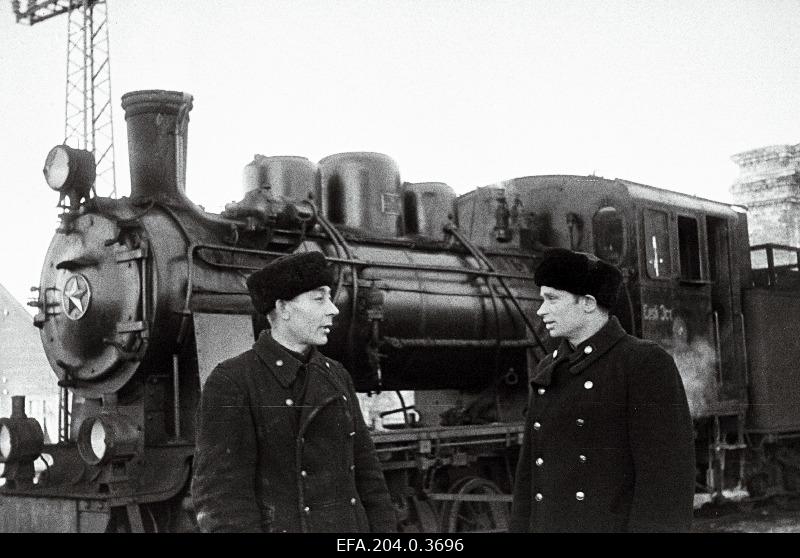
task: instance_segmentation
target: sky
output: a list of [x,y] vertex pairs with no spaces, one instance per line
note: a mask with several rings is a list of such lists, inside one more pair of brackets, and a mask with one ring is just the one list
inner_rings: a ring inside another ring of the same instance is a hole
[[[385,152],[396,161],[405,182],[443,181],[460,193],[522,175],[571,174],[616,177],[722,201],[732,201],[727,190],[739,174],[731,155],[763,146],[800,143],[800,0],[253,0],[108,0],[112,93],[118,193],[129,194],[126,128],[119,98],[126,92],[147,89],[181,90],[195,96],[188,136],[187,195],[210,211],[220,211],[227,202],[240,199],[242,170],[255,154],[304,156],[315,162],[328,155],[348,151]],[[0,282],[22,303],[29,299],[57,223],[57,195],[46,186],[41,171],[48,150],[64,140],[67,17],[63,15],[33,26],[16,24],[10,0],[0,0]]]

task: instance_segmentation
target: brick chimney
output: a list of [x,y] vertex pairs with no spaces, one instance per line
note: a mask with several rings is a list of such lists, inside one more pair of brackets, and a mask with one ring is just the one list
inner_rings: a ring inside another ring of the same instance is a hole
[[751,245],[771,243],[800,247],[800,144],[795,145],[778,145],[760,148],[733,155],[732,159],[740,168],[740,176],[729,189],[734,202],[748,207],[749,240]]

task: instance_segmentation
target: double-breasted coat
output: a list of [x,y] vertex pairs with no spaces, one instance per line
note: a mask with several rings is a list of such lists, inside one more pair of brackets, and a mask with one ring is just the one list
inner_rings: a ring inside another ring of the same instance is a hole
[[[217,366],[205,382],[199,411],[192,491],[193,502],[201,530],[208,532],[388,532],[396,531],[396,518],[384,478],[349,375],[342,365],[313,349],[306,365],[282,349],[265,331],[251,349]],[[303,406],[294,402],[293,383],[301,366],[306,366],[307,381]]]
[[531,393],[515,483],[510,530],[514,532],[564,532],[687,531],[691,525],[695,479],[693,428],[683,384],[672,357],[657,344],[628,335],[614,316],[593,336],[572,350],[566,341],[539,364],[531,378]]

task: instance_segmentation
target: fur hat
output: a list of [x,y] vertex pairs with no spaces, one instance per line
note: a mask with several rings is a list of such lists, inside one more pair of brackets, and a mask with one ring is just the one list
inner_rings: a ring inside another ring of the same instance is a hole
[[334,282],[333,274],[322,253],[318,252],[302,252],[278,257],[260,270],[253,273],[247,278],[247,284],[254,307],[259,313],[268,314],[275,306],[276,300],[290,300],[300,294],[324,286],[332,287]]
[[535,271],[534,280],[537,285],[566,291],[580,296],[591,295],[595,298],[598,304],[606,309],[610,309],[614,307],[622,280],[622,274],[618,268],[590,254],[559,248],[551,248],[544,251],[544,258]]

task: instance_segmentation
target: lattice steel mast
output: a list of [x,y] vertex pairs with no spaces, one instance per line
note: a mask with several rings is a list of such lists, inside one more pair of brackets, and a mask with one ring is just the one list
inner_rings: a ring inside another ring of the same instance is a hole
[[97,163],[96,194],[116,197],[114,140],[112,112],[107,0],[26,0],[24,10],[20,0],[11,0],[17,22],[32,25],[64,13],[68,13],[66,90],[65,107],[65,132],[64,143],[93,152]]

